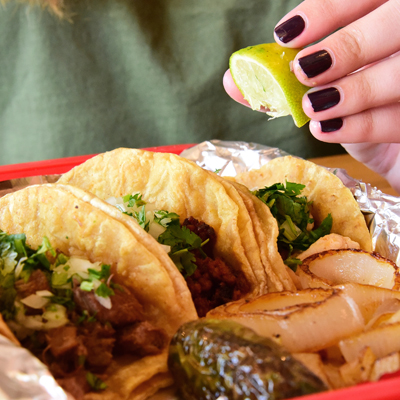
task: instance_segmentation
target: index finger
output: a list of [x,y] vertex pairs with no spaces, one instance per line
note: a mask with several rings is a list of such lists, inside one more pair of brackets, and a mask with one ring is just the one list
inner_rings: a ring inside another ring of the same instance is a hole
[[364,0],[360,1],[348,0],[305,0],[279,21],[274,31],[275,40],[280,45],[293,48],[300,48],[319,40],[333,32],[339,28],[347,25],[374,10],[389,0]]

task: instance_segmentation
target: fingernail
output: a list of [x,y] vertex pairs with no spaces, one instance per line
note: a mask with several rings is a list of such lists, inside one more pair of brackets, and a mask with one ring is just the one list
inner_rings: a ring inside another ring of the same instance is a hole
[[307,95],[309,99],[314,112],[322,111],[330,108],[338,104],[340,100],[340,93],[337,88],[332,87],[318,91],[312,92]]
[[342,118],[334,118],[336,119],[332,119],[323,121],[320,122],[321,130],[322,132],[327,133],[334,132],[338,130],[343,126],[343,122]]
[[301,34],[305,27],[305,21],[301,16],[297,15],[284,22],[275,28],[275,33],[281,42],[285,43],[289,42]]
[[314,77],[324,72],[330,68],[332,64],[332,58],[326,50],[322,50],[317,52],[316,52],[304,57],[300,58],[298,61],[301,68],[308,78]]

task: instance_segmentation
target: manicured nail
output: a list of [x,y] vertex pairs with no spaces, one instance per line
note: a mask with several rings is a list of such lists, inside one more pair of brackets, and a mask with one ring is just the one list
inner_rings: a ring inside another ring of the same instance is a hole
[[323,121],[320,122],[321,130],[322,132],[327,133],[334,132],[338,130],[343,126],[343,122],[342,118],[334,118],[336,119],[332,119]]
[[338,104],[340,100],[340,93],[337,88],[332,87],[318,91],[312,92],[307,95],[309,99],[314,112],[322,111],[330,108]]
[[326,50],[322,50],[317,52],[301,58],[298,60],[301,68],[308,78],[314,77],[324,72],[330,68],[332,64],[332,58]]
[[301,16],[297,15],[284,22],[275,28],[275,33],[281,42],[285,43],[289,42],[301,34],[305,27],[305,21]]

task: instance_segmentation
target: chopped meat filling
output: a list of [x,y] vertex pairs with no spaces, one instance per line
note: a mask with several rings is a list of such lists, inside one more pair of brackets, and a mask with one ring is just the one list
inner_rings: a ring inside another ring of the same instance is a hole
[[65,390],[71,394],[75,399],[82,399],[86,393],[90,392],[91,388],[86,378],[86,372],[82,369],[76,371],[74,375],[63,378],[57,379],[58,384]]
[[219,258],[214,258],[213,252],[216,241],[216,237],[214,229],[203,222],[196,221],[192,216],[184,221],[183,225],[202,238],[202,242],[209,238],[209,242],[205,245],[210,245],[207,250],[203,249],[207,255],[204,259],[199,251],[192,251],[196,258],[197,269],[192,275],[186,278],[187,283],[193,299],[199,317],[204,317],[208,311],[218,306],[240,298],[251,289],[244,275],[241,271],[233,271]]
[[[51,372],[61,386],[78,400],[82,400],[86,393],[92,390],[86,379],[87,370],[98,376],[105,373],[115,355],[130,354],[141,357],[160,353],[168,344],[168,337],[164,331],[153,326],[148,322],[143,322],[143,311],[141,305],[125,286],[119,286],[113,290],[115,294],[111,296],[112,308],[107,310],[98,302],[93,293],[79,289],[78,282],[74,282],[73,295],[76,306],[75,310],[69,312],[68,317],[71,322],[67,325],[45,331],[39,331],[23,340],[23,345],[28,348],[49,367]],[[39,280],[39,273],[34,276]]]
[[103,307],[97,300],[93,292],[84,291],[79,288],[77,282],[74,282],[73,294],[73,298],[79,312],[80,311],[86,310],[92,315],[96,315],[96,319],[101,322],[104,323],[108,322],[114,326],[121,326],[128,325],[136,321],[143,319],[143,310],[141,305],[132,293],[125,287],[120,286],[114,290],[114,294],[110,297],[112,305],[110,309]]
[[118,331],[117,336],[117,345],[120,352],[137,354],[142,356],[160,353],[164,347],[168,344],[168,338],[164,330],[156,328],[146,321],[145,321],[126,327],[125,327]]
[[15,281],[15,288],[20,298],[24,298],[36,293],[36,291],[47,290],[51,290],[48,280],[44,272],[38,269],[33,271],[29,278],[30,279],[26,282],[22,279]]

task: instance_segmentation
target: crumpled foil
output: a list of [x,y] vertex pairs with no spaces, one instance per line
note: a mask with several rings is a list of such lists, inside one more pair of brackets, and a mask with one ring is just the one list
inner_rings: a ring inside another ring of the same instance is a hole
[[65,400],[71,399],[65,393],[58,385],[46,367],[26,349],[16,345],[0,334],[0,399],[5,400],[46,400],[50,399]]
[[[43,364],[30,354],[27,350],[17,347],[8,340],[0,335],[0,400],[12,400],[71,400],[56,383]],[[358,203],[364,215],[370,230],[374,251],[400,265],[400,198],[385,194],[368,184],[351,178],[344,169],[328,169],[336,174],[352,192]],[[253,143],[213,140],[201,143],[182,152],[182,156],[195,162],[200,166],[206,169],[217,173],[221,176],[234,176],[239,173],[259,168],[270,160],[289,154],[279,149]],[[59,175],[46,175],[0,182],[0,197],[10,192],[18,190],[29,185],[45,183],[53,183],[57,181]],[[174,396],[167,392],[160,394],[163,400],[175,399]],[[160,399],[159,394],[154,399]]]

